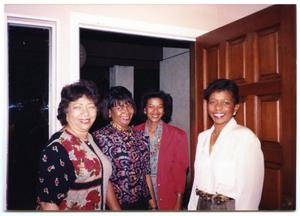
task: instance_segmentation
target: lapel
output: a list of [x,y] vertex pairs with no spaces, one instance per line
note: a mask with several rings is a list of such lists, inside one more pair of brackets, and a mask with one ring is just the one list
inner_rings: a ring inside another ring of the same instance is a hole
[[164,122],[163,123],[163,129],[161,141],[160,146],[158,162],[158,170],[159,168],[161,163],[165,163],[163,162],[167,159],[166,157],[171,154],[170,149],[170,145],[172,145],[172,134],[170,134],[170,126]]
[[168,146],[170,143],[171,136],[170,132],[170,128],[169,125],[164,122],[163,123],[163,129],[161,141],[160,146],[161,144],[160,149],[164,149],[161,151],[165,152],[164,151]]

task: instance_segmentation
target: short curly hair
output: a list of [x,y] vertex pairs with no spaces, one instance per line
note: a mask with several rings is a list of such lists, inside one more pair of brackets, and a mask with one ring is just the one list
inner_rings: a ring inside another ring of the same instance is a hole
[[64,86],[61,92],[61,100],[59,104],[58,111],[57,119],[59,120],[62,126],[66,126],[68,124],[66,120],[66,116],[68,105],[69,107],[70,102],[76,101],[78,99],[83,96],[85,96],[94,102],[98,111],[99,99],[100,95],[99,95],[97,87],[95,83],[91,81],[83,80],[81,80],[81,81],[73,83],[69,85]]
[[140,114],[143,121],[147,121],[147,117],[145,113],[144,114],[144,109],[146,108],[148,100],[152,98],[159,98],[163,101],[164,109],[164,114],[162,118],[162,119],[165,123],[169,123],[171,120],[173,108],[173,100],[171,95],[162,91],[151,91],[144,94],[142,99],[141,102],[141,107]]
[[206,89],[204,91],[203,95],[205,100],[208,101],[211,94],[218,91],[226,91],[230,92],[234,101],[234,104],[238,104],[239,102],[239,89],[235,81],[228,79],[217,79],[210,83]]
[[101,108],[103,118],[106,122],[110,122],[109,111],[111,108],[116,106],[123,102],[131,104],[134,110],[134,115],[136,111],[136,106],[132,96],[132,93],[126,88],[122,86],[113,86],[115,87],[111,87],[108,93],[104,98],[100,106]]

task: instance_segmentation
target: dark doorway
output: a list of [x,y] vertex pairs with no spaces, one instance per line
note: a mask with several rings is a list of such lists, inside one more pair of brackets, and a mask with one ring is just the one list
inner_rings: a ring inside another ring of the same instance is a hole
[[[163,59],[163,47],[184,48],[190,48],[192,42],[188,41],[167,39],[125,34],[92,30],[80,28],[81,61],[80,78],[82,79],[93,80],[98,86],[101,95],[105,95],[109,89],[109,68],[115,65],[128,66],[134,66],[134,90],[133,94],[138,110],[140,110],[140,101],[143,94],[150,90],[159,90],[160,76],[160,63]],[[100,115],[91,130],[102,127],[107,123],[102,120]],[[136,115],[132,123],[135,124],[142,122],[140,116]]]
[[46,143],[48,139],[48,122],[49,60],[49,29],[45,29],[20,26],[8,25],[9,53],[8,52],[9,60],[9,146],[8,167],[7,210],[31,210],[35,209],[35,187],[37,179],[38,162],[42,145]]

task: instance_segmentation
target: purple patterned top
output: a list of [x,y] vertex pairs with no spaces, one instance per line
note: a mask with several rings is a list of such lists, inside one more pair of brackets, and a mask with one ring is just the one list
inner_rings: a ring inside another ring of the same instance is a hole
[[144,133],[140,131],[132,131],[132,133],[128,133],[123,131],[119,131],[110,124],[93,133],[96,142],[104,154],[111,160],[113,169],[111,178],[110,179],[114,188],[115,193],[118,200],[121,205],[126,204],[131,204],[143,199],[149,200],[151,198],[146,181],[146,175],[150,175],[150,158],[148,142],[148,138],[144,136]]

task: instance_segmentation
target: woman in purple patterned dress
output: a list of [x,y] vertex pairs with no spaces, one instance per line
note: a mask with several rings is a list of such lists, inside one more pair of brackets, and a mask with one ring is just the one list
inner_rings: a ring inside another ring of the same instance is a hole
[[110,122],[107,126],[93,133],[96,142],[104,154],[111,160],[113,171],[110,179],[113,185],[114,191],[122,209],[129,210],[137,210],[156,209],[156,204],[150,175],[150,164],[148,139],[143,134],[143,132],[134,131],[129,125],[136,109],[131,93],[124,87],[120,86],[116,86],[111,88],[108,95],[104,99],[102,106],[103,117]]
[[37,187],[37,197],[38,209],[45,210],[103,210],[105,207],[105,202],[107,199],[107,204],[110,209],[119,210],[120,207],[114,195],[111,191],[112,187],[109,180],[112,170],[110,162],[97,146],[88,131],[93,124],[97,115],[98,95],[96,86],[92,82],[82,81],[63,87],[61,94],[61,101],[59,105],[57,118],[64,127],[52,136],[48,144],[44,148],[41,154],[39,173]]

